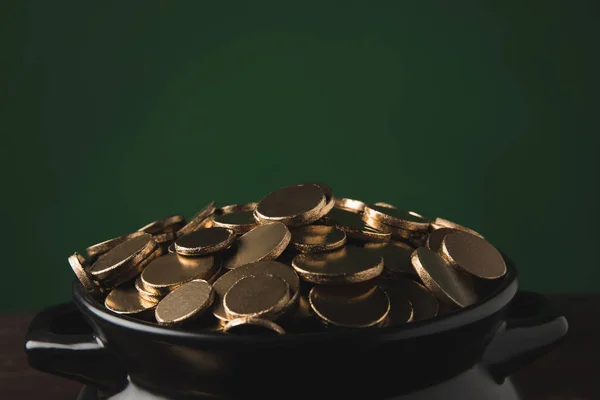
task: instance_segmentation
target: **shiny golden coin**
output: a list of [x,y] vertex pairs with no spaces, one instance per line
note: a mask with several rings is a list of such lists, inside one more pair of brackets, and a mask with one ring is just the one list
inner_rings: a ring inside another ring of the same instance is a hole
[[93,296],[100,296],[103,292],[103,288],[97,283],[93,279],[91,275],[87,272],[86,267],[88,267],[87,260],[77,252],[72,255],[68,257],[68,261],[73,271],[84,288],[85,290]]
[[257,318],[240,318],[228,322],[223,329],[223,332],[233,334],[251,335],[270,334],[283,334],[286,332],[280,326],[273,322],[268,320]]
[[280,278],[288,284],[291,298],[287,307],[293,307],[298,300],[300,289],[300,281],[298,276],[294,270],[289,266],[276,261],[260,261],[260,262],[244,265],[238,268],[228,271],[214,282],[213,287],[215,291],[215,302],[212,310],[214,315],[221,320],[229,320],[230,318],[227,314],[223,304],[223,299],[226,294],[236,282],[245,277],[253,275],[269,274]]
[[[379,325],[384,321],[390,310],[390,301],[386,292],[370,282],[365,282],[364,284],[341,286],[316,286],[311,289],[309,295],[309,300],[311,307],[315,314],[325,322],[334,326],[350,328],[364,328]],[[369,295],[364,296],[365,288],[374,288]],[[357,296],[361,300],[356,300]]]
[[365,203],[361,201],[347,198],[335,198],[335,207],[356,213],[362,213],[365,207]]
[[505,275],[506,271],[506,265],[504,259],[498,250],[492,245],[484,239],[466,232],[458,231],[444,236],[440,250],[440,254],[454,267],[478,278],[485,279],[496,279]]
[[417,231],[427,231],[431,222],[422,216],[412,211],[405,211],[385,206],[378,206],[373,204],[365,206],[363,219],[370,219],[379,221],[382,223],[398,228]]
[[366,225],[362,219],[361,215],[355,212],[335,207],[330,212],[327,216],[327,220],[332,222],[335,226],[347,233],[347,237],[369,241],[376,241],[383,242],[388,241],[391,237],[391,233],[378,231]]
[[139,294],[142,298],[148,301],[157,303],[163,296],[147,290],[146,289],[143,284],[143,281],[141,280],[141,276],[138,276],[135,281],[135,287]]
[[210,218],[214,213],[216,209],[214,201],[207,204],[204,208],[194,215],[190,221],[180,229],[177,232],[177,238],[188,234],[198,229],[211,226],[213,221]]
[[223,303],[228,316],[232,319],[244,317],[253,317],[265,319],[274,320],[280,316],[283,312],[290,299],[290,292],[289,285],[285,281],[278,277],[268,274],[262,274],[254,276],[253,275],[242,278],[231,287],[224,296]]
[[140,232],[141,236],[136,236],[121,243],[102,255],[89,269],[89,273],[96,279],[103,280],[113,276],[121,275],[132,269],[157,248],[157,244],[152,238],[150,234]]
[[381,276],[392,279],[399,277],[416,277],[418,276],[412,264],[411,257],[414,248],[406,243],[395,241],[391,241],[386,243],[366,243],[364,246],[365,249],[375,252],[383,257],[384,264],[384,268]]
[[401,285],[396,285],[391,281],[377,281],[377,286],[384,290],[388,296],[390,303],[390,310],[386,319],[386,326],[396,326],[404,324],[413,320],[414,311],[411,303],[406,293],[402,289]]
[[172,232],[176,231],[181,228],[185,221],[184,216],[180,215],[171,215],[166,217],[152,222],[138,229],[138,231],[142,231],[154,235],[167,232]]
[[312,184],[319,187],[323,192],[325,196],[325,206],[322,212],[322,215],[326,215],[335,205],[335,200],[336,200],[330,187],[322,183],[319,183],[313,182],[309,184]]
[[216,268],[214,257],[210,255],[201,257],[187,257],[176,254],[168,254],[158,258],[152,262],[145,268],[141,274],[141,279],[146,290],[159,295],[164,295],[172,291],[178,287],[190,281],[197,279],[205,279],[213,276]]
[[378,206],[388,208],[396,209],[397,207],[389,203],[383,202],[377,202],[373,204],[376,206]]
[[111,275],[107,278],[102,281],[103,286],[109,288],[113,288],[133,279],[140,274],[145,267],[151,262],[163,254],[163,249],[158,246],[150,254],[140,261],[132,264],[131,267],[125,270],[121,273],[117,275]]
[[178,325],[184,322],[200,317],[205,311],[209,309],[214,300],[214,291],[212,287],[208,282],[199,279],[188,282],[174,290],[162,299],[158,304],[155,310],[155,317],[158,323],[162,325]]
[[310,225],[294,228],[291,232],[291,242],[296,249],[303,252],[321,252],[334,250],[343,246],[346,242],[346,233],[335,226],[317,225]]
[[240,235],[245,233],[256,227],[257,223],[254,217],[254,210],[256,209],[257,203],[250,203],[246,204],[236,204],[223,207],[217,209],[213,218],[213,226],[230,229],[236,234]]
[[270,193],[259,202],[254,212],[254,216],[260,224],[266,224],[276,221],[291,227],[305,225],[312,223],[322,217],[327,204],[324,192],[320,187],[313,184],[301,184],[282,188]]
[[292,266],[301,277],[306,281],[318,284],[337,285],[355,283],[366,281],[374,278],[380,275],[383,270],[383,259],[380,255],[362,248],[353,246],[346,246],[346,247],[326,253],[302,253],[297,255],[292,261]]
[[439,217],[434,220],[432,224],[432,228],[436,229],[445,228],[450,228],[459,230],[484,238],[481,234],[471,229],[448,220]]
[[435,295],[428,289],[424,286],[410,279],[401,278],[392,281],[386,280],[377,280],[378,285],[385,289],[391,287],[392,287],[400,293],[402,293],[410,300],[413,310],[413,316],[412,321],[419,321],[432,318],[438,315],[439,309],[439,302]]
[[118,314],[131,315],[140,314],[155,308],[158,302],[152,302],[142,298],[134,287],[130,285],[124,285],[116,288],[111,291],[106,298],[104,303],[106,308]]
[[226,249],[230,247],[235,239],[235,233],[229,229],[218,227],[213,227],[205,229],[200,229],[186,235],[179,237],[175,242],[175,249],[178,254],[190,256],[198,256],[218,252]]
[[442,242],[445,236],[450,233],[456,232],[457,230],[453,228],[441,228],[433,231],[428,237],[426,243],[427,247],[434,251],[439,253],[441,248]]
[[85,250],[89,258],[93,258],[101,255],[107,252],[115,247],[120,244],[126,241],[135,237],[142,236],[145,232],[137,231],[129,234],[110,239],[106,241],[90,246]]
[[263,260],[268,260],[277,258],[285,249],[289,243],[291,238],[291,233],[285,225],[279,222],[275,222],[268,224],[259,226],[239,237],[229,251],[224,262],[224,267],[228,269],[234,269],[246,264],[257,262]]
[[477,297],[469,277],[462,273],[451,268],[444,258],[432,250],[426,247],[420,247],[414,251],[411,258],[416,271],[427,288],[428,288],[442,301],[453,303],[461,307],[465,307],[476,303]]

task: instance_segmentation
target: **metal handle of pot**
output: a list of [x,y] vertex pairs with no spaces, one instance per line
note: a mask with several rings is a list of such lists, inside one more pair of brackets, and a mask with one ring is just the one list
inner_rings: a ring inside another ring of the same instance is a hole
[[121,390],[127,383],[127,373],[118,361],[92,333],[81,333],[81,327],[87,324],[74,303],[66,303],[47,308],[36,315],[30,324],[25,340],[25,348],[30,366],[36,369],[94,386],[109,393]]
[[500,328],[486,349],[483,355],[483,362],[496,381],[500,383],[508,376],[548,352],[560,343],[567,333],[568,325],[566,318],[558,313],[551,305],[546,297],[532,292],[518,291],[507,309],[506,321]]

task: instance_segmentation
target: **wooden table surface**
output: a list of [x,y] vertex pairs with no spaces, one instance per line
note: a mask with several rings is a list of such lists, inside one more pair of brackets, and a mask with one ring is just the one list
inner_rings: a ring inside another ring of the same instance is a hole
[[[561,346],[521,370],[514,376],[514,380],[522,389],[528,400],[600,400],[600,316],[600,295],[556,295],[549,296],[558,309],[566,316],[569,322],[569,333]],[[75,400],[82,385],[78,383],[36,371],[28,366],[23,348],[25,333],[33,314],[1,314],[0,319],[0,399],[30,399],[43,398],[49,400]]]

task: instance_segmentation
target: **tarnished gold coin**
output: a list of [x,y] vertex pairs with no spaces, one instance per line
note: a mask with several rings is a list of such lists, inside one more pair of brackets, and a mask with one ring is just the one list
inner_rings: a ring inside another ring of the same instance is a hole
[[326,205],[326,200],[324,192],[320,187],[313,184],[301,184],[282,188],[270,193],[259,202],[254,212],[254,216],[260,224],[267,224],[274,221],[279,222],[291,227],[310,224],[323,216]]
[[346,233],[335,226],[317,225],[310,225],[294,228],[291,232],[291,241],[293,246],[298,250],[304,252],[321,252],[334,250],[343,246],[346,242]]
[[73,271],[84,288],[85,290],[93,296],[97,296],[101,295],[104,291],[102,287],[97,283],[93,279],[91,275],[87,272],[86,267],[88,267],[87,260],[82,256],[76,252],[74,254],[68,257],[68,261]]
[[377,286],[384,290],[388,296],[390,303],[390,310],[386,319],[386,326],[396,326],[404,324],[413,320],[413,313],[414,313],[412,305],[406,293],[402,289],[401,285],[397,285],[392,281],[385,281],[379,280],[377,282]]
[[450,233],[458,231],[453,228],[441,228],[432,231],[428,238],[426,242],[427,247],[434,251],[439,253],[441,248],[442,242],[445,236]]
[[89,258],[93,258],[101,255],[107,252],[115,247],[120,244],[126,241],[135,237],[141,236],[146,232],[137,231],[129,234],[110,239],[88,247],[86,248],[86,252]]
[[89,272],[94,278],[102,281],[108,278],[126,274],[130,270],[135,269],[139,263],[157,248],[157,244],[149,233],[140,232],[141,234],[125,241],[119,244],[98,258],[96,262],[90,266]]
[[[361,284],[342,286],[315,286],[310,290],[309,299],[312,310],[325,322],[334,326],[350,328],[364,328],[379,325],[384,321],[390,310],[390,301],[386,292],[370,282],[365,282]],[[370,293],[365,297],[364,292]]]
[[178,287],[192,280],[199,279],[205,279],[213,276],[216,268],[214,257],[210,255],[199,257],[187,257],[171,253],[158,258],[149,264],[142,272],[140,276],[146,291],[160,295],[164,295],[172,291]]
[[256,209],[257,203],[250,203],[246,204],[238,204],[230,205],[217,209],[213,217],[213,226],[230,229],[236,234],[240,235],[245,233],[256,227],[257,223],[254,217],[254,210]]
[[142,298],[136,289],[131,285],[124,285],[113,289],[106,298],[104,303],[106,308],[118,314],[131,315],[141,314],[155,308],[158,302],[152,302]]
[[362,213],[365,207],[365,203],[361,201],[347,198],[335,198],[335,207],[356,213]]
[[283,223],[277,222],[264,225],[260,225],[243,235],[239,237],[225,257],[223,266],[228,269],[234,269],[246,264],[257,262],[263,260],[275,259],[283,252],[289,243],[291,238],[291,233]]
[[397,241],[392,241],[385,243],[366,243],[364,246],[365,249],[375,252],[383,257],[384,264],[384,268],[381,276],[383,277],[392,279],[400,277],[418,277],[418,276],[411,262],[411,256],[414,249],[413,247],[405,243]]
[[432,227],[435,231],[435,229],[446,228],[450,228],[459,230],[484,238],[481,234],[471,229],[464,226],[448,220],[437,217],[432,223]]
[[210,218],[214,213],[216,209],[214,201],[212,201],[202,208],[199,212],[195,214],[189,222],[177,231],[177,238],[188,234],[198,229],[212,226],[212,219]]
[[504,259],[498,250],[492,245],[484,239],[466,232],[459,231],[448,234],[443,238],[440,250],[440,254],[454,267],[469,274],[482,279],[496,279],[505,275],[506,271],[506,265]]
[[190,256],[198,256],[213,253],[227,249],[231,246],[235,239],[235,233],[229,229],[218,227],[210,227],[212,228],[200,229],[178,238],[175,242],[175,249],[178,254]]
[[322,183],[314,182],[313,182],[309,184],[312,184],[318,186],[323,192],[325,196],[325,206],[323,210],[322,211],[322,216],[326,215],[335,205],[336,200],[330,187],[329,186]]
[[383,270],[383,258],[378,254],[360,247],[351,246],[347,246],[340,249],[324,253],[302,253],[297,255],[292,261],[292,265],[296,272],[306,281],[318,284],[337,285],[355,283],[366,281],[374,278],[380,275]]
[[236,282],[245,277],[254,275],[269,274],[283,279],[289,285],[291,298],[286,307],[293,307],[298,300],[300,289],[300,281],[298,276],[294,270],[289,266],[276,261],[261,261],[259,262],[245,265],[227,272],[216,280],[213,285],[215,292],[215,302],[212,310],[214,315],[221,320],[229,320],[230,318],[227,314],[223,304],[223,298],[230,289]]
[[226,293],[223,300],[223,304],[228,316],[232,319],[244,317],[253,317],[273,320],[279,317],[283,312],[290,299],[290,292],[289,285],[281,278],[268,274],[246,276],[235,283]]
[[140,296],[144,299],[148,301],[157,303],[164,296],[155,293],[147,290],[144,286],[143,282],[141,279],[141,275],[138,275],[138,276],[135,281],[135,285],[134,285]]
[[152,222],[138,229],[138,231],[142,231],[154,235],[167,232],[175,232],[182,227],[183,224],[185,224],[185,220],[184,216],[180,215],[171,215]]
[[426,247],[420,247],[413,252],[413,254],[411,258],[416,271],[427,288],[429,288],[440,300],[453,303],[461,307],[465,307],[474,304],[477,300],[477,296],[474,290],[471,282],[469,276],[451,268],[444,258],[432,250]]
[[335,207],[329,213],[326,218],[330,221],[337,227],[345,232],[348,237],[369,241],[376,241],[383,242],[388,241],[391,237],[391,233],[378,231],[366,225],[362,219],[361,215],[355,212]]
[[364,211],[364,219],[370,219],[379,221],[387,225],[402,229],[418,231],[428,231],[431,222],[419,214],[411,211],[405,211],[385,206],[379,206],[374,204],[365,206]]
[[240,318],[228,322],[223,328],[223,332],[233,334],[251,335],[272,334],[283,334],[286,332],[277,324],[268,320],[257,318]]
[[212,287],[208,282],[198,279],[186,283],[176,289],[163,298],[158,304],[155,310],[155,317],[158,323],[164,325],[178,325],[184,322],[197,318],[210,308],[214,300],[214,292]]

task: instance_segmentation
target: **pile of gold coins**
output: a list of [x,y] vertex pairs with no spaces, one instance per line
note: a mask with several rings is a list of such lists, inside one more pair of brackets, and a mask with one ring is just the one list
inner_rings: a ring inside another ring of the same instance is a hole
[[171,327],[196,331],[251,334],[309,332],[327,329],[342,329],[397,326],[434,317],[439,314],[475,304],[492,281],[505,276],[506,266],[502,255],[477,232],[442,218],[429,219],[411,211],[403,211],[388,203],[367,204],[348,198],[335,198],[331,189],[322,183],[305,183],[282,188],[272,192],[256,203],[216,207],[212,201],[188,221],[181,215],[173,215],[153,222],[133,232],[86,248],[88,259],[77,253],[69,257],[69,263],[85,290],[112,312]]

